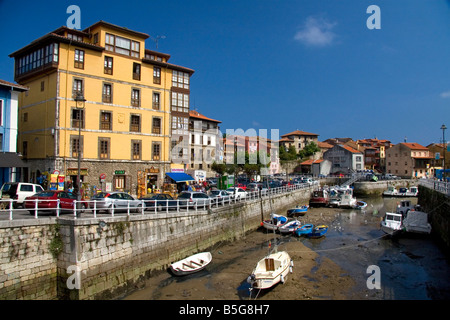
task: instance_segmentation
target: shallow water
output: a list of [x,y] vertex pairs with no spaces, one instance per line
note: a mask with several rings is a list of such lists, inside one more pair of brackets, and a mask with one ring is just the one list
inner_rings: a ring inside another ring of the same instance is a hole
[[[378,198],[361,199],[369,204],[364,211],[350,210],[315,208],[311,210],[336,210],[335,219],[329,224],[330,228],[323,241],[303,239],[302,242],[322,256],[329,258],[352,276],[356,283],[355,289],[350,293],[349,298],[356,299],[393,299],[398,300],[421,299],[450,299],[450,261],[448,256],[431,235],[405,234],[393,238],[386,235],[380,230],[379,225],[386,211],[393,213],[400,199],[394,198]],[[367,268],[372,265],[379,267],[381,289],[368,289],[367,280],[372,274]],[[412,199],[414,204],[418,199]]]

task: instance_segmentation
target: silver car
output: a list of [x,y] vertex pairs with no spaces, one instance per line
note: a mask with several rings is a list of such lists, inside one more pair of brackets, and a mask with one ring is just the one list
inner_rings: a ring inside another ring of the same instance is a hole
[[128,208],[132,212],[140,212],[142,205],[142,201],[134,199],[132,196],[127,193],[123,192],[102,192],[98,193],[91,197],[91,200],[89,204],[89,207],[98,211],[106,211],[109,213],[120,211],[128,211]]
[[206,206],[214,202],[206,193],[200,192],[188,191],[186,191],[181,193],[178,197],[179,203],[180,206],[185,207],[189,206],[190,207],[195,206],[196,203],[198,207],[199,206]]

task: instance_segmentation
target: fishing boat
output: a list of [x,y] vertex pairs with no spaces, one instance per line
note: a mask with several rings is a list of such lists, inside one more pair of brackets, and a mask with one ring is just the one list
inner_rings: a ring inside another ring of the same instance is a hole
[[381,230],[386,233],[390,235],[393,235],[398,233],[402,231],[403,227],[402,226],[402,214],[396,213],[386,212],[385,218],[384,219],[381,223]]
[[279,282],[284,283],[290,271],[292,273],[293,262],[289,255],[286,251],[281,251],[270,254],[259,261],[256,266],[252,273],[247,280],[251,285],[252,289],[266,289],[270,288]]
[[201,252],[171,264],[170,267],[171,270],[174,275],[181,276],[188,275],[199,271],[205,268],[212,260],[212,256],[210,252]]
[[398,190],[393,186],[388,186],[388,189],[384,191],[382,195],[388,197],[394,197],[398,195]]
[[318,225],[320,226],[315,226],[309,234],[306,235],[310,238],[319,238],[325,235],[325,234],[328,230],[329,227],[326,225]]
[[313,206],[317,207],[322,206],[327,206],[329,201],[329,194],[327,190],[325,189],[319,189],[321,190],[317,190],[313,191],[311,197],[309,201],[309,206],[313,207]]
[[271,215],[271,219],[262,221],[261,223],[261,227],[262,226],[268,230],[274,230],[274,231],[278,230],[278,228],[288,222],[288,218],[284,216],[272,213]]
[[406,218],[403,219],[403,226],[406,232],[419,233],[430,234],[432,229],[430,224],[428,221],[428,214],[422,211],[410,210],[407,214]]
[[283,234],[293,233],[297,228],[301,226],[301,222],[298,220],[291,220],[278,228],[278,231]]
[[297,236],[307,235],[311,233],[314,227],[314,225],[312,224],[304,224],[304,225],[296,229],[294,232]]
[[356,203],[354,207],[355,209],[359,209],[361,210],[367,207],[367,203],[363,201],[356,201]]
[[290,217],[296,217],[305,215],[307,213],[309,206],[307,205],[304,205],[300,206],[296,206],[295,208],[289,209],[287,211],[287,216]]

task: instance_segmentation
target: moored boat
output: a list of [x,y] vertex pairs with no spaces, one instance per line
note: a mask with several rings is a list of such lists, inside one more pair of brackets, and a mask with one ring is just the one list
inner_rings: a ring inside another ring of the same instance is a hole
[[252,273],[247,280],[251,285],[253,289],[267,289],[271,287],[280,282],[283,283],[286,281],[288,275],[292,270],[293,262],[289,255],[286,251],[281,251],[270,254],[259,261],[256,266]]
[[297,228],[301,226],[301,222],[298,220],[291,220],[278,228],[278,231],[283,234],[293,233]]
[[298,236],[307,235],[311,233],[314,227],[314,225],[312,224],[305,224],[295,230],[294,233]]
[[382,195],[388,197],[393,197],[397,196],[398,192],[398,190],[393,186],[388,186],[388,189],[384,191]]
[[356,203],[354,207],[356,209],[361,209],[361,210],[367,207],[367,203],[363,201],[356,201]]
[[305,205],[301,206],[296,206],[295,208],[289,209],[287,211],[287,216],[290,217],[296,217],[305,215],[307,212],[309,207],[308,205]]
[[288,218],[284,216],[272,213],[271,215],[271,219],[262,221],[261,223],[261,227],[262,226],[268,230],[274,230],[274,231],[278,230],[278,228],[288,222]]
[[210,252],[201,252],[188,257],[177,262],[170,264],[170,268],[173,274],[180,276],[191,274],[199,271],[205,268],[212,260],[212,256]]
[[327,190],[325,189],[319,189],[321,190],[317,190],[313,191],[311,197],[309,201],[309,206],[313,207],[313,206],[317,207],[322,206],[327,206],[329,201],[329,194]]
[[310,238],[319,238],[325,235],[325,234],[328,230],[329,227],[326,225],[318,225],[320,226],[315,226],[309,234],[306,235]]
[[402,231],[402,214],[396,213],[386,212],[385,218],[384,219],[381,223],[381,230],[386,233],[390,235],[393,235]]

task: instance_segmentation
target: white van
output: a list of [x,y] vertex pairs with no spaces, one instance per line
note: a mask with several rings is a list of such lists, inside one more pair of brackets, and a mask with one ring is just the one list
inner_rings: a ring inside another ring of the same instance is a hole
[[[40,185],[36,184],[20,182],[8,182],[3,184],[2,188],[0,190],[0,194],[1,200],[8,200],[10,199],[14,200],[13,207],[18,208],[16,207],[22,206],[25,198],[33,195],[44,190]],[[8,203],[5,201],[0,202],[0,207],[4,208],[8,206]]]

